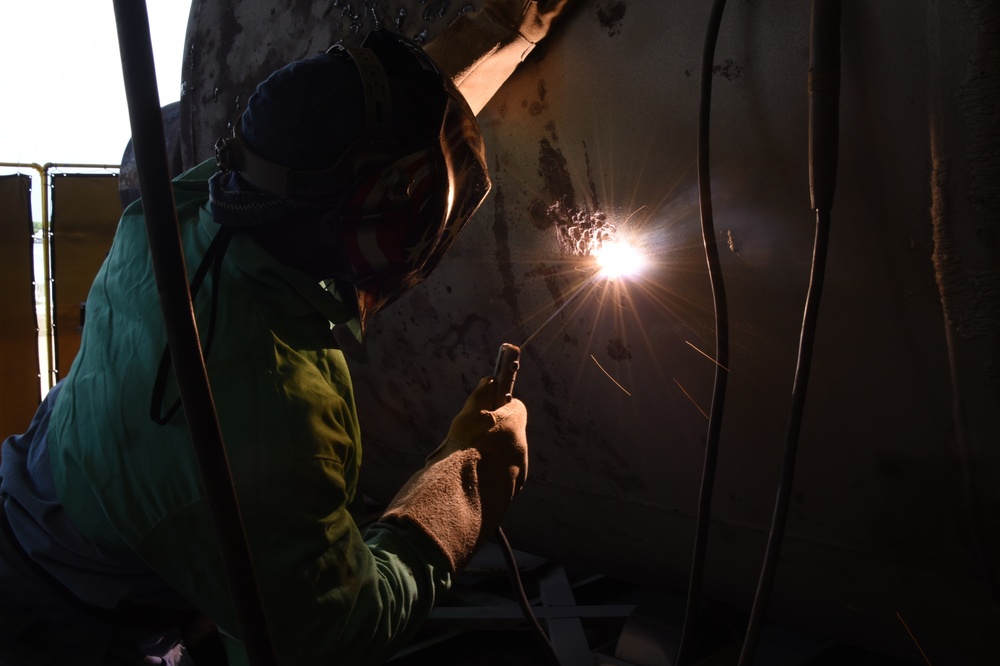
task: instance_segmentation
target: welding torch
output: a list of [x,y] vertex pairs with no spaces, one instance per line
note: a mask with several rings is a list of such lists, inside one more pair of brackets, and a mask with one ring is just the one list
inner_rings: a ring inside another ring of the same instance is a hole
[[[517,374],[520,368],[520,357],[523,350],[544,329],[572,302],[601,276],[603,268],[599,268],[579,287],[540,325],[519,345],[508,343],[501,344],[497,356],[492,377],[495,385],[492,407],[497,409],[509,403],[513,398],[512,393]],[[524,589],[513,552],[502,528],[498,527],[496,533],[497,541],[505,560],[512,586],[515,590],[518,603],[533,632],[552,666],[561,666],[561,661],[551,641],[535,615]]]
[[[502,343],[499,348],[493,372],[495,391],[492,403],[493,409],[497,409],[509,403],[513,398],[513,388],[520,365],[521,351],[581,293],[597,279],[600,271],[596,271],[593,275],[561,304],[554,312],[519,345],[508,343]],[[560,666],[560,659],[546,633],[536,617],[525,592],[512,549],[502,528],[497,527],[496,537],[505,561],[510,579],[523,614],[546,655],[550,664]]]

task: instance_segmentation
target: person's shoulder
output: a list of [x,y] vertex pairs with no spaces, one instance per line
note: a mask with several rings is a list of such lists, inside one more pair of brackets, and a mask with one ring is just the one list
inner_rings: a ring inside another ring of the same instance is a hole
[[209,187],[208,180],[219,171],[215,158],[210,158],[182,173],[173,180],[173,187],[175,202],[179,215],[183,210],[200,208],[209,198]]
[[214,157],[204,161],[182,173],[175,178],[173,182],[177,184],[205,183],[207,187],[207,182],[218,170],[218,166]]
[[[206,160],[182,173],[173,179],[172,184],[176,206],[179,212],[182,207],[186,208],[192,205],[199,206],[208,200],[208,180],[219,170],[214,158]],[[143,213],[142,199],[140,198],[129,205],[123,213],[123,218],[141,217]]]

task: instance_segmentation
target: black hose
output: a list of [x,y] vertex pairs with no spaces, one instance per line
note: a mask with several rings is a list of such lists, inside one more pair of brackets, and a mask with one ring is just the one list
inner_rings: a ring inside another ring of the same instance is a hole
[[729,362],[728,313],[720,259],[715,236],[712,207],[710,173],[710,126],[711,92],[715,49],[726,0],[714,0],[703,48],[698,126],[698,180],[702,233],[714,304],[716,338],[715,373],[713,394],[710,412],[696,522],[696,530],[684,620],[676,662],[680,666],[693,650],[692,644],[700,598],[707,547],[712,497],[716,472],[721,426],[724,408]]
[[197,331],[171,186],[145,0],[113,0],[137,171],[154,273],[165,323],[169,348],[189,430],[196,454],[208,505],[219,541],[240,630],[251,664],[258,665],[277,664],[267,626],[208,379]]
[[812,0],[809,87],[809,168],[811,201],[817,218],[810,279],[802,322],[797,362],[793,384],[791,408],[774,511],[763,563],[739,660],[738,666],[751,666],[755,658],[775,577],[793,487],[795,463],[809,377],[819,307],[825,271],[832,203],[835,187],[839,116],[840,0]]
[[[537,618],[527,597],[513,551],[502,528],[498,526],[495,533],[496,539],[501,550],[514,594],[524,617],[552,666],[561,666],[560,660],[547,634]],[[522,348],[549,322],[545,321],[521,346],[506,344],[501,345],[494,370],[494,378],[497,389],[492,408],[497,409],[508,403],[507,396],[513,388]],[[570,296],[568,303],[579,291]]]
[[808,382],[816,324],[825,268],[830,221],[829,211],[816,211],[816,231],[814,245],[811,276],[801,330],[799,350],[792,394],[792,403],[779,482],[772,520],[763,563],[738,666],[749,666],[753,663],[774,580],[792,492],[795,462]]
[[523,586],[516,561],[511,547],[503,530],[497,527],[496,536],[503,555],[511,584],[522,613],[552,666],[561,666],[560,660],[548,636],[535,615]]

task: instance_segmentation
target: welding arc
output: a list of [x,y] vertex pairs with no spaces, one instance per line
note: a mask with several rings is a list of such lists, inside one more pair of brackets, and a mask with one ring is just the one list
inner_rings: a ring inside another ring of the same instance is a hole
[[596,270],[594,274],[566,299],[563,304],[556,309],[547,319],[530,334],[526,340],[518,346],[523,351],[526,345],[530,342],[570,304],[581,293],[588,287],[595,282],[601,270]]

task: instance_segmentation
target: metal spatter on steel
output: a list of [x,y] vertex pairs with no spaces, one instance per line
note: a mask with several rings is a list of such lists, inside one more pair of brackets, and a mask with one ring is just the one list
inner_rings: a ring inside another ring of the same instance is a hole
[[370,30],[387,27],[421,44],[434,38],[458,15],[476,9],[483,1],[463,2],[448,0],[401,1],[385,0],[329,0],[318,2],[303,0],[241,0],[237,2],[221,2],[217,0],[193,0],[186,38],[181,87],[182,152],[185,169],[213,156],[216,139],[227,134],[233,120],[241,114],[256,85],[275,70],[293,60],[321,52],[340,39],[347,45],[357,44]]
[[[353,374],[364,442],[363,488],[385,501],[437,445],[477,380],[489,374],[500,342],[521,343],[593,274],[586,248],[610,235],[625,236],[645,252],[651,264],[635,278],[603,281],[571,303],[523,350],[515,394],[527,404],[530,462],[527,484],[511,505],[504,527],[515,546],[582,568],[683,591],[687,577],[714,368],[712,303],[700,234],[695,170],[700,59],[710,4],[701,0],[581,0],[578,9],[518,70],[480,115],[495,188],[431,278],[373,320],[364,347],[341,335]],[[1000,629],[993,591],[1000,576],[1000,421],[996,417],[1000,332],[997,327],[997,201],[995,100],[1000,67],[995,1],[843,3],[839,170],[825,284],[788,524],[768,618],[853,644],[916,658],[902,616],[934,663],[993,663],[978,653]],[[729,2],[719,36],[713,81],[711,179],[730,319],[729,379],[705,576],[705,596],[744,609],[751,600],[773,508],[813,238],[806,160],[809,3]],[[431,40],[460,12],[483,3],[437,2],[218,3],[201,0],[194,5],[184,74],[185,160],[205,159],[258,80],[277,66],[382,24]]]

